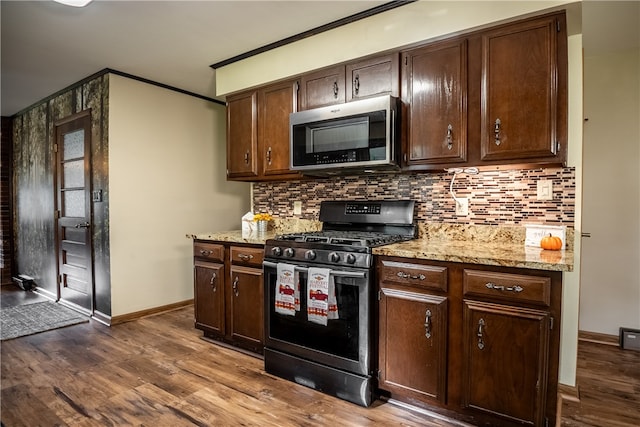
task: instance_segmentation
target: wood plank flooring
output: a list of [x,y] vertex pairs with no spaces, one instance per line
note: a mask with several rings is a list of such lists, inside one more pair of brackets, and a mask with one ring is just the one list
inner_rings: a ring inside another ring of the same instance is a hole
[[[187,307],[173,311],[114,326],[110,328],[94,321],[1,343],[1,419],[5,427],[36,426],[361,426],[388,425],[417,426],[448,426],[456,424],[378,401],[371,408],[363,408],[264,373],[262,360],[200,339],[201,333],[193,328],[193,307]],[[640,426],[640,374],[639,369],[640,353],[591,343],[581,344],[578,370],[582,402],[563,404],[562,424],[568,426]],[[1,293],[3,306],[34,301],[33,294],[9,290],[4,286]]]

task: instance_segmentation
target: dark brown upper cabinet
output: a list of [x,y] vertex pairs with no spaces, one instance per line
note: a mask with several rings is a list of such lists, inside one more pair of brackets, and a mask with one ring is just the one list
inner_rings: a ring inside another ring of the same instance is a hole
[[346,101],[348,102],[371,97],[386,95],[399,96],[399,53],[393,53],[388,55],[375,57],[346,64]]
[[527,20],[486,31],[482,35],[481,139],[481,161],[525,161],[529,159],[549,159],[562,162],[566,161],[566,62],[567,58],[566,43],[567,36],[565,19],[563,14]]
[[300,110],[305,110],[353,101],[361,99],[389,94],[395,96],[399,96],[399,53],[391,53],[391,54],[365,58],[355,61],[326,68],[302,75],[300,82]]
[[345,69],[344,65],[340,65],[309,73],[303,75],[300,80],[300,110],[304,110],[342,103],[346,102],[345,87]]
[[234,180],[257,181],[268,179],[287,179],[301,177],[298,173],[289,170],[289,114],[297,110],[298,80],[289,80],[231,96],[227,99],[227,178]]
[[455,162],[463,162],[467,160],[467,43],[465,39],[454,39],[404,51],[402,55],[402,98],[407,106],[407,132],[403,158],[405,168],[419,165]]
[[257,143],[258,145],[257,132],[257,91],[254,90],[231,96],[227,100],[227,177],[234,179],[256,179],[258,175]]

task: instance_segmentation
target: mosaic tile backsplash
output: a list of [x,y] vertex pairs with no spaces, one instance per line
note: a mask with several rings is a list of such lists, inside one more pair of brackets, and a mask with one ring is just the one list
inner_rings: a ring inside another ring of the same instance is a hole
[[[428,174],[378,174],[370,176],[336,177],[296,181],[253,183],[254,212],[268,212],[277,217],[293,217],[293,201],[302,201],[302,214],[295,216],[302,219],[317,220],[321,200],[332,200],[412,199],[416,201],[416,222],[422,221],[479,225],[509,225],[542,224],[563,225],[573,228],[575,211],[575,168],[550,168],[546,169],[482,171],[476,175],[458,174],[452,187],[457,198],[465,197],[469,199],[469,216],[455,216],[455,202],[449,192],[450,185],[453,173]],[[537,180],[551,180],[553,184],[553,200],[537,200]]]

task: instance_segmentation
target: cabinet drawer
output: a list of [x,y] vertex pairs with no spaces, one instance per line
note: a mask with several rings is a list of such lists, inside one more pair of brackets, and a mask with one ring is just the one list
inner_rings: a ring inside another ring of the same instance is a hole
[[219,244],[210,243],[202,242],[194,242],[194,257],[200,258],[204,258],[221,262],[225,261],[224,260],[224,246]]
[[231,258],[231,262],[234,264],[249,265],[258,267],[262,267],[264,248],[239,247],[233,246],[230,248]]
[[523,275],[476,270],[465,269],[463,275],[463,288],[464,296],[477,296],[488,297],[492,299],[505,300],[529,303],[546,306],[550,306],[551,279],[547,277]]
[[447,291],[447,267],[407,263],[381,260],[382,267],[380,273],[380,281],[400,284]]

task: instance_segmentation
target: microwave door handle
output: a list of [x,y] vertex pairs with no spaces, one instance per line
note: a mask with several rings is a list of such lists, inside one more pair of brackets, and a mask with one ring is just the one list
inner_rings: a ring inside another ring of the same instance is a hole
[[[341,271],[336,270],[331,270],[330,274],[337,277],[354,278],[366,278],[366,272]],[[272,262],[268,261],[263,261],[263,267],[277,268],[277,263]],[[308,268],[295,265],[295,271],[306,273],[308,272]]]

